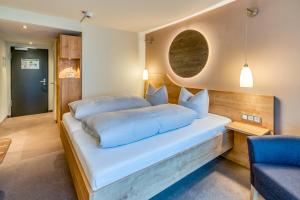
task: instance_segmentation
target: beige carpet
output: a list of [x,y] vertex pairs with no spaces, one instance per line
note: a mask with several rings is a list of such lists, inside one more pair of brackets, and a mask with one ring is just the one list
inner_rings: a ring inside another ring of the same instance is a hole
[[7,200],[71,200],[76,199],[69,172],[66,163],[59,136],[58,129],[52,117],[54,113],[47,113],[38,115],[22,117],[12,118],[7,119],[0,127],[0,137],[10,137],[12,142],[8,152],[3,162],[0,166],[0,200],[4,199]]
[[[7,119],[0,127],[0,138],[10,137],[12,142],[8,152],[3,162],[0,166],[0,200],[75,200],[76,196],[74,191],[61,143],[59,137],[58,129],[52,118],[53,113],[52,113]],[[248,200],[250,195],[249,172],[248,170],[224,159],[218,159],[205,166],[195,172],[181,181],[167,189],[153,198],[153,200],[181,200],[185,199],[222,200]]]

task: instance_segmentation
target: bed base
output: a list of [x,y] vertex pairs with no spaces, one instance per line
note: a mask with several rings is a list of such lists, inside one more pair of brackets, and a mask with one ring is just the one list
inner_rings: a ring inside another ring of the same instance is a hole
[[76,154],[67,132],[62,122],[61,121],[60,131],[61,139],[64,147],[67,160],[73,180],[78,199],[81,200],[113,200],[122,199],[141,200],[148,199],[152,197],[205,164],[231,149],[233,145],[233,133],[230,131],[217,136],[203,143],[197,145],[175,155],[150,166],[112,183],[93,192],[79,160]]

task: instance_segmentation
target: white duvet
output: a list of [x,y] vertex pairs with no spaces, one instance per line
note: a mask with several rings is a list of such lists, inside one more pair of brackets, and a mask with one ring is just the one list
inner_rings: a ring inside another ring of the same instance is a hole
[[81,126],[81,122],[72,117],[70,113],[66,113],[63,117],[63,121],[74,148],[93,191],[95,191],[140,170],[150,166],[194,146],[204,142],[226,131],[225,127],[231,120],[225,117],[208,113],[207,117],[200,119],[195,119],[191,125],[151,137],[147,139],[114,148],[97,148],[95,139],[83,130]]
[[189,125],[197,118],[197,112],[179,105],[171,104],[162,104],[164,105],[153,106],[135,109],[125,110],[113,112],[100,113],[86,118],[82,120],[82,126],[84,130],[95,137],[102,148],[107,148],[114,147],[131,143],[159,134],[176,129]]

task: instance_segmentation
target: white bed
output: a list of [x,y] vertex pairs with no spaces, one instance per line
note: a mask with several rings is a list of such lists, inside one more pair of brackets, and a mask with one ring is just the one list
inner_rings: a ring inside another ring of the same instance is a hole
[[138,171],[188,149],[198,144],[200,144],[212,138],[225,132],[225,125],[232,121],[228,118],[210,113],[209,116],[205,118],[196,120],[189,126],[172,131],[143,140],[130,144],[114,148],[106,149],[97,148],[96,140],[86,133],[84,131],[81,126],[81,122],[72,117],[71,113],[66,113],[63,117],[63,123],[65,127],[88,180],[92,190],[95,191],[118,180]]

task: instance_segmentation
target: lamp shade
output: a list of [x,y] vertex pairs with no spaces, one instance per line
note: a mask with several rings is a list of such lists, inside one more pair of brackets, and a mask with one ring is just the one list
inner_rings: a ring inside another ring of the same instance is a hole
[[240,87],[252,88],[253,86],[253,79],[252,72],[248,65],[246,64],[245,64],[242,69],[240,75]]
[[148,80],[148,70],[146,69],[144,69],[143,74],[143,80]]

